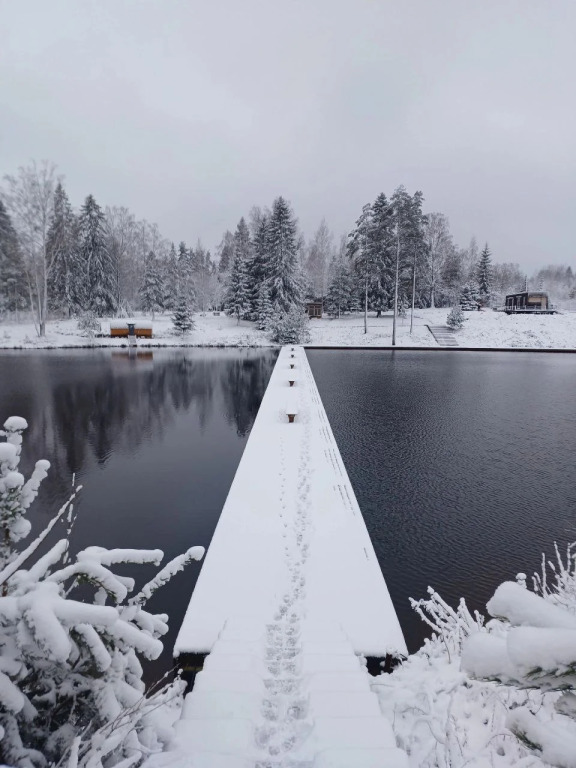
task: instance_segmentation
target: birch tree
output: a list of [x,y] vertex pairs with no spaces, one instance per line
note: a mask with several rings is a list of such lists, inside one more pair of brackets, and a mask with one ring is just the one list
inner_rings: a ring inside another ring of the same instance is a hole
[[29,295],[36,331],[40,337],[45,336],[48,307],[48,282],[57,255],[48,248],[48,236],[54,208],[55,189],[59,179],[56,174],[56,166],[52,163],[44,161],[39,164],[34,162],[28,166],[19,168],[16,176],[5,175],[6,189],[2,195],[17,233],[24,266]]
[[425,264],[425,278],[429,293],[430,308],[435,308],[436,297],[441,283],[444,266],[452,245],[452,241],[447,216],[436,212],[427,215],[424,224]]

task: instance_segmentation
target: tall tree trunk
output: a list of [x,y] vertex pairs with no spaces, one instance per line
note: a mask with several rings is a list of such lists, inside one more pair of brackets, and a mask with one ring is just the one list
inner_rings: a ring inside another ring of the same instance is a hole
[[396,346],[396,325],[398,305],[399,269],[400,243],[400,236],[398,231],[397,238],[397,248],[396,259],[395,278],[394,301],[393,323],[392,342],[392,346]]
[[413,270],[412,293],[411,311],[410,328],[410,335],[412,335],[413,326],[413,322],[415,302],[415,295],[416,273],[416,253],[414,253],[413,266]]
[[364,313],[364,333],[367,334],[367,314],[368,308],[367,310],[368,302],[368,281],[366,278],[365,283],[365,290]]

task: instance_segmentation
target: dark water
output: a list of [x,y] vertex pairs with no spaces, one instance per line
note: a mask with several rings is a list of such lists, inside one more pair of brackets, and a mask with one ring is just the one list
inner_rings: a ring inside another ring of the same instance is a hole
[[307,351],[321,395],[409,645],[415,651],[429,631],[409,606],[408,597],[425,597],[428,584],[454,605],[465,595],[469,606],[485,613],[485,604],[498,584],[523,570],[530,575],[539,568],[542,551],[553,554],[553,544],[576,540],[576,491],[574,465],[576,454],[576,355],[516,353],[471,353],[359,351]]
[[[35,460],[46,457],[53,466],[30,513],[38,532],[68,497],[73,472],[83,486],[71,542],[73,552],[93,544],[108,547],[161,548],[166,560],[194,545],[208,546],[276,359],[276,351],[190,349],[137,352],[103,350],[14,352],[0,353],[0,425],[10,415],[24,416],[28,421],[21,467],[28,473]],[[200,567],[194,562],[154,596],[148,607],[155,612],[169,612],[171,630],[165,639],[166,652],[146,673],[151,680],[171,667],[171,650]],[[155,574],[155,566],[139,566],[129,572],[142,585]]]

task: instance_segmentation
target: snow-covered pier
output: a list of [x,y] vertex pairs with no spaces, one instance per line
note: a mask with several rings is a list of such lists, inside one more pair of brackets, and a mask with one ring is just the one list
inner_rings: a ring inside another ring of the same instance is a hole
[[365,525],[303,349],[284,347],[281,351],[204,562],[173,652],[182,663],[200,667],[178,728],[180,745],[185,754],[194,756],[194,766],[227,766],[269,765],[344,766],[405,766],[405,755],[396,748],[390,725],[381,715],[365,659],[374,671],[385,658],[407,654],[403,635]]

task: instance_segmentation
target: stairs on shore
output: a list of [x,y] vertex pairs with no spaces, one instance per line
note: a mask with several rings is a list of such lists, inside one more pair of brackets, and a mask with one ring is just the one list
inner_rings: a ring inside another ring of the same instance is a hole
[[459,347],[458,343],[455,337],[454,331],[447,326],[435,326],[427,325],[428,328],[439,346]]

